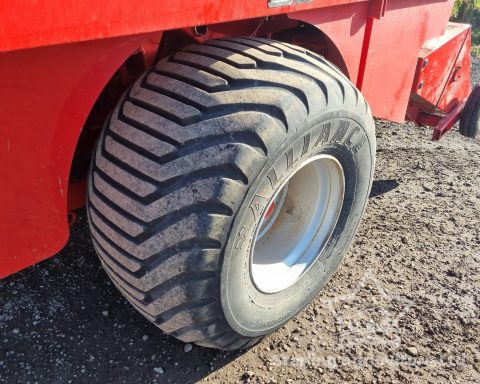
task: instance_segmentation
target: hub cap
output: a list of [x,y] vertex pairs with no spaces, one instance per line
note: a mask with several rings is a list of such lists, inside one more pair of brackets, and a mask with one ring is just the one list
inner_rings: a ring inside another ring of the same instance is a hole
[[333,157],[329,155],[317,155],[305,161],[284,183],[276,192],[270,201],[258,227],[250,264],[251,277],[257,289],[265,293],[275,293],[283,290],[294,284],[311,265],[324,248],[336,225],[343,203],[345,183],[343,170],[340,163]]

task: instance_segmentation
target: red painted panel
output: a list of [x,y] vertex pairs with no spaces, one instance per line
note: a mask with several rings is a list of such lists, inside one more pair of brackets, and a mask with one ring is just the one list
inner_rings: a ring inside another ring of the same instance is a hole
[[70,165],[78,137],[85,120],[98,95],[118,67],[148,38],[159,40],[158,34],[100,40],[90,42],[11,52],[0,54],[0,177],[2,185],[0,189],[0,278],[37,262],[59,251],[68,239],[67,210],[67,194]]
[[450,112],[460,101],[468,99],[471,89],[470,68],[471,70],[471,31],[467,30],[464,42],[465,41],[454,64],[451,68],[447,81],[439,101],[438,100],[437,107],[444,112]]
[[[142,3],[131,1],[91,2],[87,7],[84,2],[49,1],[37,2],[24,0],[12,3],[0,2],[0,51],[44,45],[49,47],[19,50],[0,54],[0,176],[3,184],[0,190],[0,278],[52,255],[64,245],[68,237],[67,214],[67,189],[70,164],[80,131],[95,100],[112,74],[137,47],[147,40],[159,41],[158,34],[103,39],[79,43],[48,46],[54,44],[122,35],[136,34],[141,32],[289,12],[291,17],[317,25],[337,46],[343,55],[350,77],[356,81],[360,65],[369,2],[355,0],[317,0],[292,7],[267,9],[267,0],[239,2],[223,0],[196,0],[185,5],[185,1],[154,2],[147,7]],[[403,121],[419,52],[425,41],[443,34],[453,0],[389,0],[384,17],[373,21],[371,41],[366,53],[363,90],[376,116]],[[338,5],[308,12],[305,9]]]
[[267,8],[268,0],[248,0],[244,1],[232,0],[180,0],[158,1],[120,0],[102,1],[98,0],[80,1],[54,0],[19,0],[13,1],[0,0],[0,52],[19,49],[127,35],[229,21],[290,12],[295,11],[351,3],[361,2],[366,0],[315,0],[290,6]]
[[367,57],[362,92],[366,97],[375,116],[398,122],[404,121],[417,61],[420,50],[426,41],[443,34],[449,18],[453,4],[453,0],[440,1],[428,0],[388,0],[384,17],[373,20],[372,34]]
[[445,34],[440,37],[427,41],[421,51],[417,66],[417,74],[411,90],[424,100],[441,111],[448,112],[456,106],[460,102],[468,97],[470,90],[470,67],[471,63],[470,54],[470,26],[465,24],[449,23]]

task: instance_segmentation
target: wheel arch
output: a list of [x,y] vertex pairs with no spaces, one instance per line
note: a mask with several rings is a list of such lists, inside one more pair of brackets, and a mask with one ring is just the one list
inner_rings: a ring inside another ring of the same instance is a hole
[[0,117],[2,132],[7,140],[7,151],[2,151],[1,156],[4,186],[0,192],[2,220],[9,225],[3,228],[3,238],[7,240],[0,243],[0,279],[36,263],[60,251],[68,240],[67,200],[71,166],[80,135],[92,108],[108,82],[121,65],[143,44],[159,41],[159,33],[154,33],[55,46],[4,53],[0,58],[0,68],[2,75],[2,86],[0,90],[0,103],[4,112]]
[[353,4],[337,6],[298,12],[288,14],[289,19],[300,21],[316,29],[323,38],[330,50],[326,57],[330,61],[342,70],[352,83],[356,84],[360,67],[360,61],[362,54],[362,49],[369,6],[369,2],[361,2]]
[[[90,100],[91,106],[84,119],[77,137],[70,163],[69,183],[69,189],[66,208],[70,211],[83,207],[85,203],[85,182],[92,153],[92,149],[99,135],[101,128],[123,93],[138,77],[154,63],[163,34],[154,39],[150,38],[139,43],[126,50],[112,61],[108,60],[110,68],[102,73],[102,78],[96,83],[96,90]],[[77,91],[83,92],[84,88],[81,84]]]

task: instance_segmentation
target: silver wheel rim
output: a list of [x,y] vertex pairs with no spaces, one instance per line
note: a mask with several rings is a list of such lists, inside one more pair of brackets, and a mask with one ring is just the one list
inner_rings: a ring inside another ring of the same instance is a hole
[[340,163],[333,157],[329,155],[317,155],[303,162],[291,176],[283,183],[270,200],[257,228],[254,246],[250,261],[250,271],[252,280],[259,291],[266,293],[274,293],[282,291],[294,284],[308,269],[322,251],[332,234],[337,222],[343,203],[345,184],[344,172]]

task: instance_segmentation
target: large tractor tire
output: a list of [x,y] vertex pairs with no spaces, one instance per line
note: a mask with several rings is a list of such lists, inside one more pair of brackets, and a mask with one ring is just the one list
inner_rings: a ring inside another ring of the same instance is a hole
[[337,268],[358,226],[371,188],[375,153],[374,123],[368,105],[360,93],[338,69],[321,57],[302,48],[266,39],[228,38],[190,46],[160,62],[137,81],[120,101],[107,122],[96,147],[89,179],[88,210],[93,241],[103,266],[115,284],[138,311],[164,331],[186,342],[228,350],[248,347],[280,327],[305,307],[319,292]]

